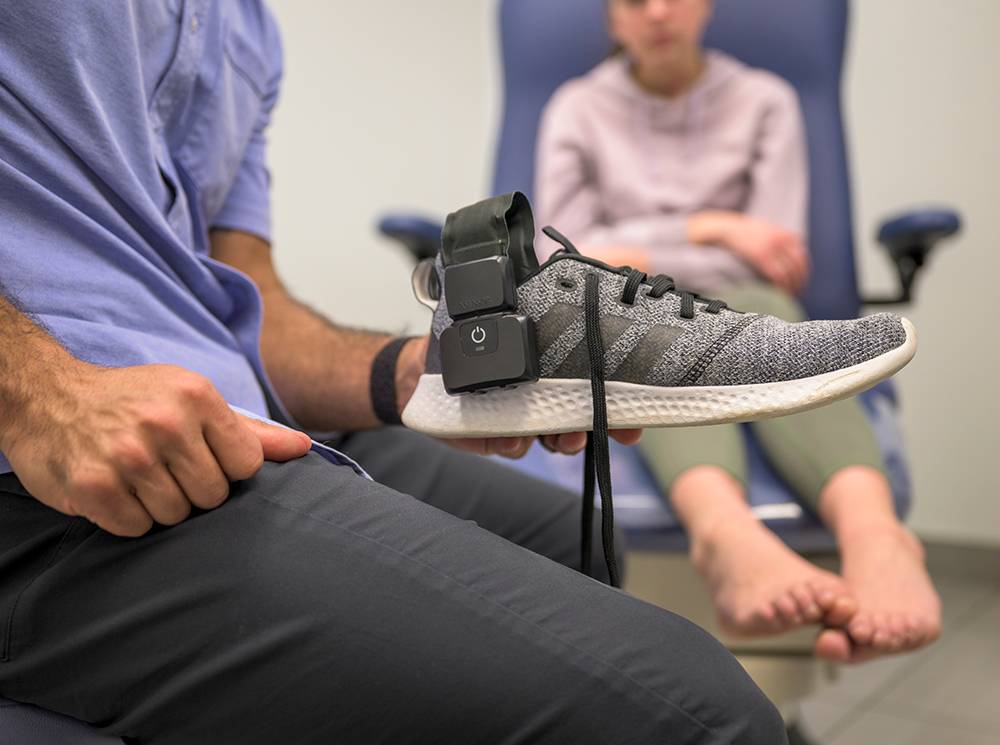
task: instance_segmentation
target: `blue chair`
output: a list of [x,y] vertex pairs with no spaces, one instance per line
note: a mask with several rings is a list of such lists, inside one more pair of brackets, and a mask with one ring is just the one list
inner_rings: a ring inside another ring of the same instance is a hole
[[[806,125],[811,174],[809,232],[814,271],[802,301],[811,318],[845,318],[857,316],[862,304],[857,288],[847,160],[842,121],[840,89],[848,16],[847,0],[715,0],[715,13],[706,35],[706,46],[723,50],[753,66],[771,70],[791,82],[799,94]],[[560,83],[587,72],[612,49],[604,24],[604,0],[500,0],[500,28],[505,87],[503,117],[496,159],[493,194],[517,190],[532,195],[537,127],[542,108]],[[685,551],[687,542],[637,451],[612,443],[612,474],[616,521],[628,534],[630,547],[642,556]],[[772,472],[752,437],[747,436],[750,501],[759,516],[794,549],[804,553],[835,551],[833,536],[802,508]],[[938,240],[959,230],[958,216],[946,209],[907,213],[883,225],[878,236],[898,269],[902,289],[897,296],[865,302],[895,303],[909,301],[915,275]],[[896,397],[888,381],[860,396],[885,455],[898,513],[905,515],[911,498],[905,457],[895,419]],[[382,218],[381,231],[403,242],[416,257],[435,256],[440,244],[440,222],[396,213]],[[552,455],[537,447],[514,466],[573,489],[579,488],[583,460]],[[812,654],[809,643],[793,648],[779,640],[779,652],[787,657]],[[764,645],[734,642],[729,648],[753,654]],[[796,698],[811,684],[800,679],[790,686]],[[634,554],[628,575],[635,577],[638,565]],[[704,614],[692,619],[709,626],[712,619]],[[664,605],[674,610],[669,592],[663,592]]]
[[[770,69],[791,82],[799,94],[806,125],[810,164],[809,234],[814,270],[802,301],[811,318],[846,318],[858,316],[862,303],[857,290],[848,171],[840,100],[841,78],[848,17],[847,0],[716,0],[715,14],[706,33],[705,46],[721,49],[753,66]],[[505,84],[503,117],[497,151],[493,191],[497,194],[518,190],[532,196],[536,137],[540,113],[554,90],[569,78],[583,74],[604,58],[612,46],[604,25],[605,0],[501,0],[500,29]],[[802,551],[833,550],[833,537],[799,507],[784,485],[774,476],[751,436],[747,438],[751,504],[767,507],[760,511],[793,548]],[[896,265],[902,285],[897,297],[865,300],[869,303],[895,303],[909,301],[914,277],[937,241],[959,230],[958,215],[948,210],[923,210],[902,215],[883,225],[878,236]],[[628,532],[633,546],[681,549],[686,542],[635,451],[615,446],[617,492],[638,490],[651,499],[635,512],[624,502],[615,513]],[[888,381],[861,395],[861,400],[881,441],[899,514],[907,513],[910,495],[906,463],[894,415],[896,396]],[[401,242],[417,257],[435,256],[440,244],[441,222],[395,213],[382,218],[380,230]],[[577,465],[535,450],[517,466],[546,477]]]

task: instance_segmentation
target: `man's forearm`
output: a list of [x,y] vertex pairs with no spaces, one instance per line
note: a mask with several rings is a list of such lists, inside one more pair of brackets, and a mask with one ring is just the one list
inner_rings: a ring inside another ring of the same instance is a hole
[[32,402],[41,399],[40,392],[48,387],[47,383],[73,363],[75,359],[40,326],[31,320],[19,306],[14,298],[0,284],[0,450],[6,451],[4,443],[14,436],[16,428],[24,428],[29,420],[28,409]]
[[293,300],[282,291],[274,291],[264,295],[265,317],[261,343],[262,354],[268,374],[280,398],[294,418],[305,428],[317,431],[333,429],[354,430],[379,425],[371,404],[369,390],[370,372],[374,358],[391,337],[386,335],[342,328],[331,323],[317,313]]
[[[338,326],[289,296],[282,285],[272,264],[269,244],[259,238],[239,231],[212,231],[212,257],[242,271],[253,279],[261,293],[264,305],[264,319],[261,342],[261,353],[270,380],[282,402],[300,425],[314,431],[363,429],[380,425],[370,399],[370,378],[373,359],[392,337],[385,334],[354,330]],[[421,370],[425,348],[418,339],[403,348],[397,367],[397,386],[401,402],[407,399]]]

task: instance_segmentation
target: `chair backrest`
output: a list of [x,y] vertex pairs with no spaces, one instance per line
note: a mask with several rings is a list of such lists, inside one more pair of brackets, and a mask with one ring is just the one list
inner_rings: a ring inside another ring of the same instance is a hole
[[[798,90],[806,125],[810,165],[809,241],[814,263],[813,278],[802,300],[812,318],[843,318],[856,316],[860,305],[857,292],[848,172],[841,111],[841,77],[847,22],[847,0],[715,0],[715,13],[706,34],[705,45],[724,51],[751,65],[771,70],[788,80]],[[604,24],[604,0],[501,0],[500,28],[504,75],[504,110],[494,178],[494,194],[520,190],[532,195],[534,154],[539,114],[552,93],[565,80],[583,74],[601,60],[612,48]]]

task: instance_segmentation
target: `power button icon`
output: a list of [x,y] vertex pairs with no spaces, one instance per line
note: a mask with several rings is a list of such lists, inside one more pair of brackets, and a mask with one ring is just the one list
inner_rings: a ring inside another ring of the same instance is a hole
[[472,357],[487,355],[496,351],[498,347],[498,332],[496,319],[475,319],[464,324],[459,328],[462,347],[465,356]]

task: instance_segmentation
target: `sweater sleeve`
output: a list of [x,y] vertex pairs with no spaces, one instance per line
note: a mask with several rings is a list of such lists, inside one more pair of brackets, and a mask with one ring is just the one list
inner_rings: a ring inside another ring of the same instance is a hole
[[[600,196],[593,170],[593,165],[585,132],[570,83],[557,90],[544,109],[540,121],[536,147],[534,197],[534,212],[538,229],[550,224],[575,242],[584,242],[583,234],[594,227],[600,220]],[[539,245],[540,253],[549,254],[556,249],[555,244],[545,238]]]
[[808,202],[808,165],[804,126],[798,99],[794,89],[783,81],[775,80],[776,85],[761,118],[755,156],[750,169],[750,188],[745,213],[783,225],[806,238]]

